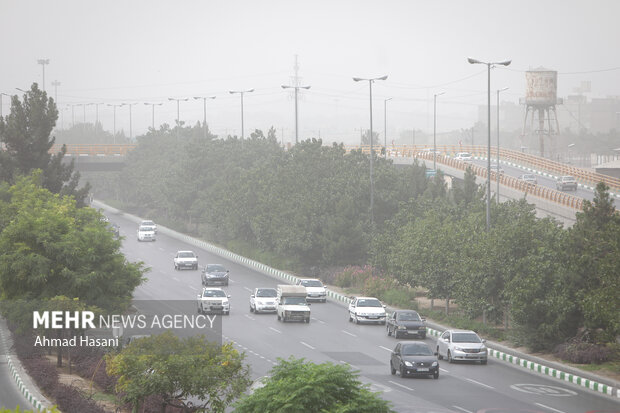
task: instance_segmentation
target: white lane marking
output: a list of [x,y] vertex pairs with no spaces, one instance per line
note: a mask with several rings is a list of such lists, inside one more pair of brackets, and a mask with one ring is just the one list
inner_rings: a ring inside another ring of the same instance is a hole
[[180,282],[180,280],[176,277],[172,277],[172,279],[178,282]]
[[161,247],[159,247],[157,248],[161,251],[165,251],[165,249]]
[[345,330],[340,330],[344,333],[349,335],[353,337],[357,337],[358,336]]
[[199,290],[195,287],[191,285],[187,285],[190,286],[188,287],[195,291]]
[[543,408],[560,413],[565,413],[564,411],[558,410],[545,405],[538,403],[534,403],[537,405]]
[[315,347],[312,346],[302,341],[300,343],[305,346],[313,350],[315,350]]
[[390,351],[391,353],[392,350],[388,348],[383,346],[378,346],[381,348],[387,351]]
[[271,328],[271,330],[281,334],[281,331],[276,329],[272,327],[269,327],[270,330]]
[[325,324],[325,322],[316,318],[312,318],[312,320],[314,320],[320,323]]
[[390,380],[389,383],[391,383],[395,385],[410,391],[414,391],[415,390],[411,388],[403,385],[397,382],[393,381]]
[[244,314],[245,317],[251,320],[255,320],[256,319],[252,317],[247,314]]
[[249,292],[253,292],[253,290],[249,288],[244,286],[244,289],[248,291]]
[[440,367],[440,369],[439,370],[446,373],[449,373],[449,370],[444,369]]
[[451,406],[456,409],[460,410],[467,413],[473,413],[473,412],[460,407],[455,405]]
[[351,364],[345,361],[341,360],[340,359],[340,363],[344,364],[351,365]]
[[464,379],[466,380],[479,385],[490,389],[494,389],[494,387],[490,386],[485,384],[472,379],[466,378]]

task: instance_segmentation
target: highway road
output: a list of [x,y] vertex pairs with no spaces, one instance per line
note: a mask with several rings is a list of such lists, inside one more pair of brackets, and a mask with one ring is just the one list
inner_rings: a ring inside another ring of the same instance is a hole
[[[387,336],[385,326],[369,325],[357,325],[349,323],[346,308],[334,302],[311,304],[312,318],[310,324],[277,322],[275,315],[249,313],[249,292],[256,287],[274,287],[278,281],[175,239],[159,234],[156,243],[139,243],[134,235],[138,225],[119,215],[108,214],[110,220],[121,226],[121,235],[125,237],[122,250],[130,261],[142,260],[152,269],[147,275],[148,281],[139,287],[134,294],[135,300],[194,300],[201,287],[200,271],[174,271],[172,259],[177,250],[189,249],[198,252],[200,266],[209,263],[222,263],[230,270],[230,287],[223,287],[231,296],[231,315],[222,317],[224,341],[232,341],[240,350],[245,351],[254,379],[267,375],[279,358],[301,357],[313,362],[347,363],[360,372],[361,379],[393,404],[397,412],[432,413],[436,412],[471,413],[555,412],[568,413],[599,411],[620,411],[620,402],[608,396],[604,396],[571,384],[539,375],[494,359],[489,359],[488,365],[468,364],[450,364],[442,360],[439,379],[425,378],[404,378],[389,373],[389,355],[397,341]],[[429,336],[425,341],[434,348],[436,342]]]

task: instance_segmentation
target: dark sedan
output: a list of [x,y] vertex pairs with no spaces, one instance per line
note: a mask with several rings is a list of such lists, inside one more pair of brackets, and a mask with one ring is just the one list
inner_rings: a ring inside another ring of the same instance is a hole
[[404,342],[397,344],[391,354],[390,365],[391,374],[395,375],[398,370],[401,377],[420,375],[431,375],[434,379],[438,379],[439,375],[439,364],[437,356],[425,342]]
[[229,282],[229,271],[223,266],[219,264],[207,264],[202,272],[202,286],[215,285],[224,285],[228,286]]
[[421,318],[417,312],[412,310],[403,310],[401,311],[396,311],[389,316],[386,323],[387,333],[388,337],[393,335],[397,339],[401,337],[417,337],[423,339],[426,337],[426,324],[425,319]]

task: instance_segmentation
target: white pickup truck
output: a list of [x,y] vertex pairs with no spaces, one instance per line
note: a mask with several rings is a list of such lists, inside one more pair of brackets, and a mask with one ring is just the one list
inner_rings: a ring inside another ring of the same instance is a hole
[[306,303],[307,292],[305,287],[300,285],[277,285],[277,295],[276,299],[277,305],[276,311],[278,321],[286,322],[287,321],[300,321],[308,323],[310,322],[310,311],[309,304]]

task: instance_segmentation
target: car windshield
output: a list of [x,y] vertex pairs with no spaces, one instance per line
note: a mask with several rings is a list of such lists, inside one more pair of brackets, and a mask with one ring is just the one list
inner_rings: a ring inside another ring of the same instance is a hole
[[284,304],[287,305],[307,305],[304,297],[285,297],[284,300]]
[[535,175],[531,175],[527,174],[529,175],[523,175],[523,179],[535,179]]
[[277,295],[277,291],[274,289],[258,289],[256,293],[256,297],[276,297]]
[[460,157],[471,157],[471,154],[469,153],[460,153],[460,155],[459,153]]
[[357,306],[362,307],[382,307],[382,305],[380,301],[376,299],[362,299],[357,301]]
[[323,287],[322,283],[320,281],[316,280],[302,280],[300,284],[306,287]]
[[142,220],[142,225],[154,226],[155,225],[153,221],[147,220],[143,221]]
[[192,252],[179,252],[178,257],[181,258],[194,258],[195,256],[196,255]]
[[153,231],[153,228],[148,226],[141,226],[139,229],[139,231]]
[[481,343],[481,339],[478,336],[478,335],[472,332],[473,333],[453,333],[452,336],[452,342],[459,343]]
[[203,297],[226,297],[226,295],[223,290],[205,290],[203,293]]
[[216,264],[214,265],[207,265],[207,272],[226,272],[226,270],[222,265]]
[[401,354],[405,356],[431,356],[434,354],[431,350],[426,344],[418,343],[413,343],[409,344],[402,345]]
[[574,177],[570,176],[565,176],[561,178],[563,179],[562,180],[567,182],[572,181],[576,180],[575,179]]
[[420,318],[418,314],[413,312],[409,313],[410,312],[407,312],[403,313],[398,313],[396,319],[400,321],[420,321]]

